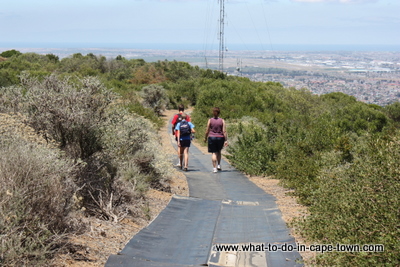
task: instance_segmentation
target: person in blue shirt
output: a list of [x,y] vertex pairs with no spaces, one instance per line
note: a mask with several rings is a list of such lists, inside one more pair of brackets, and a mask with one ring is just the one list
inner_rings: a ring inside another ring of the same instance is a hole
[[183,170],[186,171],[188,170],[188,153],[191,142],[191,134],[195,132],[194,128],[195,126],[190,122],[186,121],[187,116],[184,112],[181,116],[182,118],[181,122],[180,122],[176,125],[175,129],[177,132],[177,138],[179,154],[181,164],[180,167],[182,170],[182,163],[184,163]]

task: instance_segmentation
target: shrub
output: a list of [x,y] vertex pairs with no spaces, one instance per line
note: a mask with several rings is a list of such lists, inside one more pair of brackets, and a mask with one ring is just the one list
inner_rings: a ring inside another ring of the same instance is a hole
[[75,189],[73,179],[76,173],[76,167],[72,162],[61,155],[58,150],[35,145],[24,141],[14,136],[11,140],[0,136],[0,153],[2,157],[0,164],[0,232],[1,240],[0,265],[19,266],[43,264],[45,260],[51,257],[62,242],[66,242],[62,238],[62,234],[72,230],[72,224],[68,216],[72,204],[71,200]]
[[166,90],[161,86],[159,85],[149,85],[144,87],[143,88],[141,93],[143,100],[143,106],[150,108],[157,114],[160,115],[162,111],[166,109],[168,102],[169,102]]
[[400,121],[400,102],[395,102],[385,107],[384,110],[389,117],[397,123],[399,123]]
[[133,215],[143,201],[144,193],[150,188],[156,188],[161,190],[170,191],[168,181],[172,172],[172,165],[167,156],[159,150],[160,143],[155,126],[145,118],[128,112],[115,104],[106,111],[105,121],[100,125],[102,150],[95,153],[85,160],[85,164],[81,170],[76,183],[80,189],[78,194],[83,200],[82,205],[86,210],[88,214],[96,216],[106,220],[119,221],[129,214]]
[[133,113],[143,117],[149,120],[157,126],[157,128],[161,128],[164,123],[163,119],[158,115],[160,114],[156,114],[152,108],[147,107],[143,106],[142,102],[142,98],[140,96],[140,92],[130,92],[129,96],[126,95],[124,98],[124,107],[128,109],[130,113]]
[[[237,131],[236,137],[230,139],[238,139],[233,141],[232,144],[228,148],[229,155],[227,156],[235,167],[251,175],[270,175],[274,173],[274,167],[273,163],[277,155],[277,151],[274,145],[274,138],[273,131],[261,124],[257,119],[251,118],[242,118],[235,131]],[[233,128],[231,125],[230,130]]]
[[9,90],[15,95],[12,107],[16,106],[15,102],[19,103],[23,112],[28,113],[29,124],[37,131],[49,136],[53,139],[60,143],[61,148],[71,157],[85,159],[101,149],[100,142],[99,143],[101,133],[97,130],[104,119],[104,113],[106,108],[115,98],[114,94],[103,86],[97,78],[84,78],[80,79],[76,82],[70,82],[68,78],[60,78],[54,75],[48,76],[42,81],[32,77],[23,75],[21,81],[25,94],[19,95],[22,99],[17,99],[18,93],[15,93],[18,89]]
[[313,193],[319,185],[317,179],[317,175],[320,167],[318,163],[318,155],[308,155],[298,147],[294,146],[289,146],[284,149],[286,150],[280,152],[275,163],[276,173],[276,178],[281,180],[285,186],[290,188],[295,189],[295,195],[299,197],[300,202],[307,205],[311,204],[310,198],[313,194]]
[[[103,143],[105,150],[112,158],[114,163],[119,169],[118,177],[124,177],[120,173],[132,172],[137,174],[141,178],[145,177],[144,181],[154,188],[168,188],[166,183],[169,179],[172,172],[172,166],[166,154],[159,150],[160,142],[155,126],[150,122],[142,117],[132,115],[123,110],[115,109],[109,113],[108,119],[104,127],[104,132]],[[134,176],[126,180],[134,184],[138,182],[130,179],[137,179]]]
[[9,58],[13,56],[18,56],[22,54],[21,52],[14,49],[6,51],[5,51],[0,54],[1,57]]
[[21,111],[27,114],[29,124],[49,140],[55,140],[61,149],[65,151],[67,156],[79,163],[79,171],[74,181],[78,188],[77,195],[81,200],[78,206],[85,209],[88,214],[115,221],[120,220],[135,208],[131,206],[137,198],[141,198],[148,187],[170,190],[166,182],[172,170],[169,162],[166,156],[159,152],[159,145],[157,131],[153,124],[143,117],[125,111],[117,104],[109,105],[117,98],[111,91],[107,89],[95,78],[77,78],[50,76],[41,81],[28,75],[22,75],[21,80],[23,87],[15,86],[1,89],[0,99],[5,111]]
[[313,193],[313,204],[310,208],[311,215],[305,219],[303,226],[304,233],[313,241],[322,242],[326,244],[382,244],[386,247],[384,252],[326,253],[319,258],[319,264],[327,266],[399,266],[398,252],[400,248],[399,238],[400,234],[399,221],[400,191],[400,172],[398,165],[400,158],[400,141],[398,135],[393,137],[376,139],[376,137],[370,137],[363,141],[359,140],[356,148],[357,152],[352,164],[341,164],[340,155],[335,155],[321,171],[317,177],[320,181],[318,190]]

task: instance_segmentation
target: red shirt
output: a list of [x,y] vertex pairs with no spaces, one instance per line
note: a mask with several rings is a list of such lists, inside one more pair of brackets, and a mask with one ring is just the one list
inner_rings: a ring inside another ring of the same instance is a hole
[[[171,124],[174,125],[177,123],[178,118],[178,114],[175,114],[172,120]],[[187,122],[190,122],[190,117],[189,115],[185,115],[187,116],[186,119]],[[177,135],[177,131],[175,131],[175,135]],[[178,113],[181,114],[183,113]]]

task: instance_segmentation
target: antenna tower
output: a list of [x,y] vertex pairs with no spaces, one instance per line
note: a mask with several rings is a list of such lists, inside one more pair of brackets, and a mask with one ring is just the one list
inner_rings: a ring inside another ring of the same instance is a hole
[[219,30],[219,71],[223,72],[223,63],[225,47],[224,40],[224,27],[225,21],[224,23],[225,15],[225,8],[224,4],[225,0],[219,0],[220,4],[220,18],[219,23],[220,21]]

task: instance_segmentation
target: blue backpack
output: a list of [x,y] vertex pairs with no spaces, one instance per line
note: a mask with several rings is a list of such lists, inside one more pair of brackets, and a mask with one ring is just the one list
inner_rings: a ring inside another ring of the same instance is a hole
[[180,122],[180,126],[179,130],[180,132],[180,136],[187,136],[191,134],[191,129],[189,123],[185,120],[184,120]]

